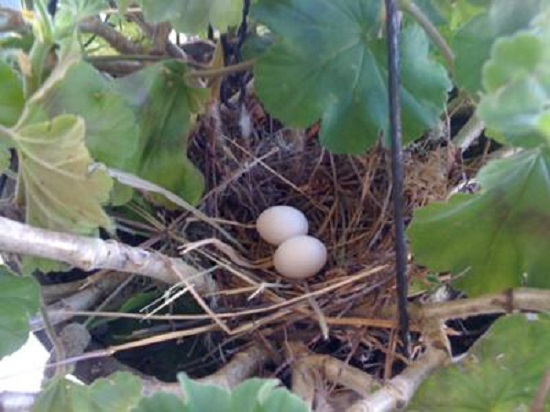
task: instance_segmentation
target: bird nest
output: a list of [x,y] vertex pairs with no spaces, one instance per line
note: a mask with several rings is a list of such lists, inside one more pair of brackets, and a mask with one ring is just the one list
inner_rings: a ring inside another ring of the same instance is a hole
[[[389,152],[378,145],[362,156],[333,155],[320,146],[315,126],[306,130],[286,128],[266,114],[253,95],[248,95],[242,111],[214,107],[198,121],[189,141],[189,156],[206,177],[206,191],[198,207],[199,213],[189,212],[178,218],[178,230],[185,238],[181,250],[182,257],[214,280],[216,286],[207,293],[193,294],[204,312],[189,327],[189,335],[198,335],[210,350],[207,357],[189,363],[184,370],[197,378],[219,370],[207,378],[227,386],[252,375],[277,377],[288,383],[304,398],[311,398],[311,389],[336,388],[323,386],[326,380],[358,391],[366,377],[389,378],[404,367],[407,361],[399,352],[399,337],[396,332],[393,210],[391,200],[392,189]],[[302,211],[309,220],[310,234],[324,242],[328,251],[328,262],[320,273],[304,281],[291,281],[279,275],[273,268],[272,259],[275,248],[262,240],[255,229],[255,221],[262,211],[274,205],[291,205]],[[454,182],[452,147],[441,140],[419,145],[405,153],[405,217],[409,221],[415,208],[446,197]],[[307,384],[298,371],[322,368],[320,375]],[[424,270],[410,263],[409,277],[422,282],[426,274]]]
[[[285,341],[300,341],[313,351],[335,354],[350,363],[378,374],[387,375],[385,358],[388,353],[396,354],[395,321],[379,315],[395,302],[393,217],[389,153],[379,145],[362,156],[334,155],[320,147],[316,127],[306,130],[284,128],[266,114],[253,96],[248,96],[244,111],[213,109],[201,119],[190,140],[190,157],[204,173],[207,190],[198,208],[209,218],[207,222],[190,214],[180,226],[188,241],[183,247],[183,256],[205,269],[216,280],[216,291],[203,297],[211,309],[212,320],[226,333],[216,338],[216,347],[223,348],[225,342],[268,346],[270,351],[283,354]],[[306,281],[291,281],[277,274],[272,265],[274,247],[261,240],[255,229],[255,221],[262,211],[274,205],[291,205],[302,211],[309,220],[311,234],[324,242],[328,250],[328,262],[322,272]],[[449,146],[437,144],[429,150],[420,146],[406,153],[405,214],[409,220],[414,209],[431,201],[444,199],[449,193],[452,158]],[[422,278],[423,271],[411,265],[410,276]]]

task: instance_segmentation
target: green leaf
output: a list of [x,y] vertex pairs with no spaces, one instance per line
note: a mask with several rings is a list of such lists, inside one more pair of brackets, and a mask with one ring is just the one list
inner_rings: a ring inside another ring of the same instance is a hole
[[96,380],[88,389],[88,395],[100,408],[100,410],[111,411],[129,411],[138,402],[141,397],[142,388],[140,379],[136,376],[130,373],[124,372],[118,372],[106,378]]
[[[220,412],[232,410],[229,407],[231,403],[231,396],[230,392],[220,387],[215,385],[199,383],[191,379],[184,374],[180,373],[178,376],[178,380],[185,396],[185,412],[199,412],[209,410]],[[241,408],[241,412],[245,412],[245,410]]]
[[446,8],[448,12],[448,27],[454,35],[457,29],[477,15],[485,11],[490,4],[491,0],[471,1],[450,2],[446,0],[439,0],[438,3],[442,8]]
[[488,11],[475,17],[462,27],[456,34],[452,43],[452,48],[455,52],[455,68],[456,80],[459,86],[472,93],[481,92],[482,80],[482,67],[489,58],[493,43],[501,37],[513,34],[528,27],[531,22],[541,9],[541,0],[527,0],[519,2],[515,0],[493,0]]
[[[59,114],[74,114],[84,118],[86,125],[86,144],[95,160],[105,163],[109,167],[119,168],[134,173],[138,169],[141,152],[139,148],[139,129],[132,109],[126,105],[125,98],[119,94],[113,81],[109,81],[90,65],[81,61],[80,47],[75,37],[63,44],[60,60],[52,74],[27,105],[24,114],[27,123],[45,121]],[[110,204],[119,205],[126,203],[132,196],[132,190],[118,184],[113,187]]]
[[185,412],[186,410],[184,405],[181,399],[176,396],[172,394],[164,393],[156,393],[150,397],[144,398],[139,403],[131,412]]
[[480,171],[476,179],[481,185],[481,192],[472,195],[466,194],[456,194],[446,203],[436,203],[417,210],[408,231],[416,261],[432,270],[442,272],[449,271],[456,275],[461,274],[456,280],[456,286],[473,296],[522,285],[534,287],[550,288],[550,278],[548,274],[550,268],[550,239],[548,235],[550,227],[550,152],[546,147],[522,152],[506,159],[491,162]]
[[138,402],[141,396],[141,382],[137,377],[129,373],[118,372],[106,378],[97,380],[90,386],[80,385],[64,378],[56,378],[49,382],[36,401],[32,408],[32,412],[50,412],[54,411],[75,412],[110,412],[114,411],[121,412],[130,411]]
[[[208,90],[189,86],[185,79],[186,68],[183,63],[176,61],[167,61],[149,67],[119,80],[120,89],[136,112],[140,129],[140,148],[141,158],[138,170],[138,175],[171,191],[191,203],[196,203],[202,194],[204,187],[203,177],[187,157],[187,134],[190,129],[193,114],[201,111],[208,96]],[[158,201],[168,205],[159,196]]]
[[286,389],[278,387],[279,383],[277,380],[268,380],[255,378],[244,381],[230,393],[223,389],[213,385],[205,385],[192,380],[184,374],[179,374],[178,378],[186,398],[186,412],[199,412],[207,410],[234,412],[275,412],[279,411],[292,412],[307,412],[307,408],[303,401]]
[[231,392],[215,385],[198,383],[189,378],[184,374],[177,374],[185,397],[185,402],[171,394],[158,394],[142,400],[134,412],[155,412],[161,410],[165,412],[201,412],[205,411],[228,412],[307,412],[308,408],[302,400],[285,388],[278,387],[279,383],[277,380],[268,380],[255,378],[244,381]]
[[504,134],[506,138],[503,143],[526,147],[533,147],[543,143],[550,144],[550,29],[542,32],[521,32],[512,37],[500,39],[494,45],[491,58],[484,67],[483,74],[484,87],[487,93],[481,99],[477,113],[479,117],[489,127]]
[[59,0],[58,10],[55,16],[54,23],[56,31],[58,36],[63,36],[70,35],[75,30],[77,23],[88,17],[94,16],[98,14],[109,6],[106,0]]
[[83,118],[86,125],[86,145],[94,159],[105,164],[109,167],[118,168],[132,173],[136,171],[139,158],[139,131],[134,113],[126,103],[123,97],[115,89],[115,85],[103,76],[88,63],[80,62],[69,69],[64,78],[47,92],[39,102],[47,112],[48,117],[54,117],[61,114],[72,114]]
[[[491,328],[471,349],[468,355],[457,364],[438,371],[422,384],[407,410],[411,412],[423,412],[528,411],[541,380],[550,362],[550,354],[545,344],[550,338],[550,318],[546,313],[537,315],[512,315],[499,319]],[[550,403],[547,402],[544,411],[550,411]]]
[[24,183],[26,211],[26,222],[32,225],[57,231],[89,235],[96,234],[99,226],[109,228],[111,223],[101,206],[108,198],[112,182],[106,173],[100,170],[89,170],[92,161],[84,143],[85,126],[83,120],[71,115],[57,116],[51,121],[21,126],[13,131],[19,156],[21,177]]
[[18,277],[5,266],[3,264],[0,268],[0,358],[12,353],[22,346],[28,338],[29,334],[29,317],[38,311],[40,298],[39,295],[39,287],[36,281],[31,277]]
[[23,109],[24,103],[24,96],[20,79],[11,67],[10,65],[5,62],[0,61],[0,84],[3,86],[0,94],[0,124],[7,127],[13,126],[19,118]]
[[195,34],[205,30],[209,23],[223,32],[229,26],[235,26],[240,23],[242,10],[242,0],[138,0],[138,3],[142,6],[146,19],[154,23],[158,23],[169,20],[176,31],[191,34]]
[[[253,10],[255,17],[270,28],[280,39],[260,60],[256,68],[256,83],[259,96],[270,112],[287,124],[299,127],[308,126],[320,119],[322,125],[320,137],[324,146],[335,153],[362,153],[376,142],[381,131],[387,137],[388,123],[387,63],[386,42],[379,38],[381,1],[345,0],[337,2],[326,0],[263,0]],[[429,57],[429,42],[423,31],[418,26],[410,26],[403,31],[400,46],[402,65],[402,85],[401,90],[404,141],[410,142],[435,124],[444,108],[450,83],[444,68]]]
[[48,119],[46,114],[41,104],[41,102],[50,91],[50,90],[63,81],[70,69],[81,61],[81,57],[80,46],[75,32],[72,37],[66,39],[61,43],[58,60],[57,64],[49,76],[36,90],[26,104],[18,124],[30,124],[34,122],[41,122]]
[[232,393],[231,406],[231,412],[246,411],[254,412],[257,411],[284,411],[307,412],[308,408],[300,398],[289,391],[285,388],[279,387],[279,382],[273,379],[269,380],[254,378],[241,383]]

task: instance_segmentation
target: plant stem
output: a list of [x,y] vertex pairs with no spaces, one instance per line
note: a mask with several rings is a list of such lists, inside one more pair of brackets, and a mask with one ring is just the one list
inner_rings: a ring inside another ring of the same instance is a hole
[[461,149],[461,152],[465,152],[470,146],[474,142],[479,138],[484,131],[485,127],[484,123],[474,114],[469,119],[466,124],[464,124],[460,131],[453,138],[453,144]]
[[120,55],[114,55],[92,56],[88,56],[84,59],[92,63],[99,62],[105,62],[128,61],[159,61],[168,59],[166,56],[159,56],[136,54]]
[[248,70],[252,68],[256,61],[254,60],[248,60],[241,63],[221,68],[196,71],[191,72],[187,74],[187,77],[192,78],[212,78],[226,75]]
[[416,21],[420,24],[427,34],[438,48],[442,54],[448,66],[448,68],[452,70],[454,66],[454,55],[450,47],[439,31],[417,5],[412,0],[400,0],[399,5],[400,9],[408,13],[414,17]]

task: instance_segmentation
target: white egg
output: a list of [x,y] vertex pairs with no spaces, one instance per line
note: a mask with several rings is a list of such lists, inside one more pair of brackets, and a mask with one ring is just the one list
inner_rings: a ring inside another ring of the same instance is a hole
[[298,236],[290,239],[281,244],[276,250],[273,259],[275,268],[278,273],[286,277],[294,279],[304,279],[314,275],[320,271],[327,261],[327,251],[325,245],[319,240],[311,236]]
[[258,218],[256,224],[256,228],[262,238],[267,242],[274,245],[279,245],[285,241],[293,237],[307,234],[308,230],[308,222],[304,214],[296,208],[288,206],[273,206],[263,211]]

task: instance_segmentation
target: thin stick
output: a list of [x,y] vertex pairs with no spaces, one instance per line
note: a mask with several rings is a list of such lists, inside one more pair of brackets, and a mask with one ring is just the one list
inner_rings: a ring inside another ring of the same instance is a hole
[[386,10],[388,46],[390,120],[390,126],[392,161],[392,179],[394,210],[394,221],[396,240],[395,248],[396,258],[396,275],[400,331],[405,353],[408,357],[410,344],[409,327],[409,318],[407,308],[408,285],[407,278],[407,247],[406,243],[403,210],[403,189],[404,173],[401,128],[401,118],[399,92],[400,81],[398,44],[399,26],[397,11],[397,0],[386,0]]

